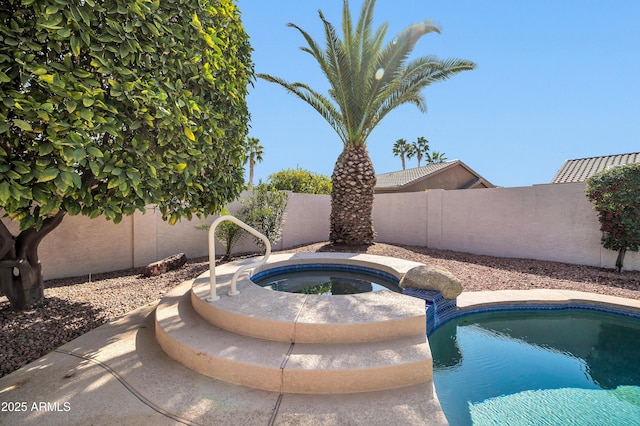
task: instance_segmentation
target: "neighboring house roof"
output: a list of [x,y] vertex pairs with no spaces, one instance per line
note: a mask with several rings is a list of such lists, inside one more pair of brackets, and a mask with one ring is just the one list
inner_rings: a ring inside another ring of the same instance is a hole
[[483,184],[488,187],[495,187],[489,182],[470,168],[466,164],[459,160],[453,160],[447,162],[430,164],[420,167],[403,170],[376,175],[377,179],[376,190],[400,190],[419,181],[432,177],[449,169],[456,167],[463,167],[476,177],[457,189],[468,189]]
[[563,165],[556,174],[550,183],[567,183],[582,182],[595,174],[612,166],[619,166],[629,164],[640,163],[640,152],[638,153],[633,153],[586,158],[569,160],[565,161]]
[[398,188],[414,182],[420,179],[436,173],[452,165],[455,162],[451,161],[452,162],[446,162],[433,164],[429,164],[425,166],[381,174],[377,175],[377,181],[376,188]]

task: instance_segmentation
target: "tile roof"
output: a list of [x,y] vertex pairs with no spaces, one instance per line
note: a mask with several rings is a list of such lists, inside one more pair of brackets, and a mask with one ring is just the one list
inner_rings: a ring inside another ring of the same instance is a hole
[[567,160],[552,179],[551,183],[567,183],[580,182],[584,181],[591,176],[605,169],[610,166],[616,166],[636,163],[640,163],[640,152],[638,153],[633,153],[614,155]]
[[377,181],[376,188],[399,188],[423,178],[436,173],[460,163],[459,159],[446,162],[433,164],[429,164],[425,166],[403,170],[387,173],[377,175]]

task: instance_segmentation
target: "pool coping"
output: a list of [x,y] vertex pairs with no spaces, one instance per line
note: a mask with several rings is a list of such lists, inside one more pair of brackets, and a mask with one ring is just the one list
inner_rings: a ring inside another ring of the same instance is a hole
[[[439,302],[429,299],[433,296],[427,296],[427,337],[439,328],[451,320],[467,315],[479,313],[505,311],[579,309],[604,312],[640,319],[640,300],[572,290],[554,289],[530,289],[528,290],[503,290],[464,292],[454,301],[450,301],[441,297]],[[447,302],[443,309],[438,307],[443,301]]]
[[462,314],[472,312],[489,310],[520,309],[554,309],[577,308],[592,309],[627,314],[634,316],[640,316],[640,300],[572,290],[552,289],[531,289],[529,290],[501,290],[470,292],[463,292],[457,299],[458,312]]

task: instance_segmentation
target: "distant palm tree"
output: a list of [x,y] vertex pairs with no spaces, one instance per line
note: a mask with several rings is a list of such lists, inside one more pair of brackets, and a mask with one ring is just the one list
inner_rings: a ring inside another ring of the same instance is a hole
[[263,162],[263,147],[259,143],[259,139],[254,137],[248,137],[247,140],[247,159],[249,163],[249,169],[250,173],[249,178],[249,188],[253,188],[254,169],[256,162]]
[[428,140],[423,137],[418,137],[416,141],[411,144],[412,149],[411,150],[409,158],[416,156],[418,160],[418,167],[420,167],[421,161],[424,155],[428,153],[429,149]]
[[433,32],[440,32],[439,28],[427,21],[409,26],[390,42],[383,44],[388,26],[385,22],[377,29],[372,28],[375,0],[364,0],[357,25],[352,24],[348,1],[344,0],[342,16],[342,40],[338,35],[334,26],[326,20],[323,13],[319,10],[319,16],[323,23],[326,42],[324,49],[306,32],[293,23],[287,24],[300,32],[308,45],[301,49],[310,54],[318,63],[330,86],[327,97],[301,82],[290,83],[280,78],[265,74],[257,74],[261,78],[280,85],[312,106],[336,131],[343,143],[344,149],[336,161],[332,177],[330,228],[330,242],[350,245],[371,244],[375,236],[372,218],[373,199],[376,180],[374,168],[366,148],[366,140],[377,124],[391,111],[402,104],[414,103],[421,111],[425,112],[425,101],[420,91],[431,83],[444,80],[461,71],[474,69],[475,65],[472,61],[453,59],[441,60],[432,56],[426,56],[407,61],[418,39],[424,35]]
[[426,162],[429,164],[433,164],[442,163],[449,160],[448,159],[445,155],[445,153],[441,153],[436,151],[431,152],[433,153],[427,153],[426,156]]
[[410,153],[412,148],[410,144],[409,145],[405,139],[398,139],[394,144],[392,149],[394,156],[400,156],[402,164],[402,169],[404,170],[406,169],[405,158],[410,158],[406,156]]

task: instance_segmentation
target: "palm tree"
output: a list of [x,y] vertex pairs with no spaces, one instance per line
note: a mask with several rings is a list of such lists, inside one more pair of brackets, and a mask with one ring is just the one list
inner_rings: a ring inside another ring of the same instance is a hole
[[264,147],[259,144],[259,139],[254,137],[248,137],[247,140],[247,157],[249,164],[249,169],[250,173],[249,178],[249,188],[253,188],[254,169],[256,162],[262,162],[263,160],[262,156]]
[[402,169],[404,170],[406,169],[405,158],[410,158],[411,149],[412,149],[411,145],[407,143],[406,139],[398,139],[394,144],[392,149],[394,156],[400,156],[402,164]]
[[442,163],[448,160],[445,153],[441,153],[434,150],[431,154],[427,153],[426,156],[426,160],[428,164],[433,164]]
[[318,63],[330,86],[328,96],[320,93],[301,82],[290,83],[280,78],[265,74],[257,74],[261,78],[280,85],[309,104],[328,121],[343,142],[343,150],[336,161],[332,177],[330,228],[330,242],[354,245],[372,243],[375,237],[372,219],[373,197],[376,180],[374,168],[366,148],[366,140],[377,124],[391,111],[402,104],[414,103],[421,111],[425,111],[425,101],[420,91],[431,83],[444,80],[461,71],[474,69],[475,63],[466,60],[452,59],[440,60],[432,56],[420,57],[408,62],[408,57],[420,37],[431,32],[440,32],[439,28],[427,21],[409,26],[390,42],[383,44],[388,24],[383,24],[377,29],[372,28],[375,0],[365,0],[357,24],[353,25],[347,0],[344,0],[342,16],[342,38],[339,37],[334,26],[326,20],[322,11],[318,12],[324,27],[326,45],[324,49],[305,31],[293,23],[287,24],[300,32],[307,44],[302,50],[310,54]]
[[416,156],[418,160],[418,167],[420,167],[421,161],[424,155],[428,155],[429,148],[428,141],[423,137],[418,137],[416,141],[411,144],[411,150],[409,158]]

